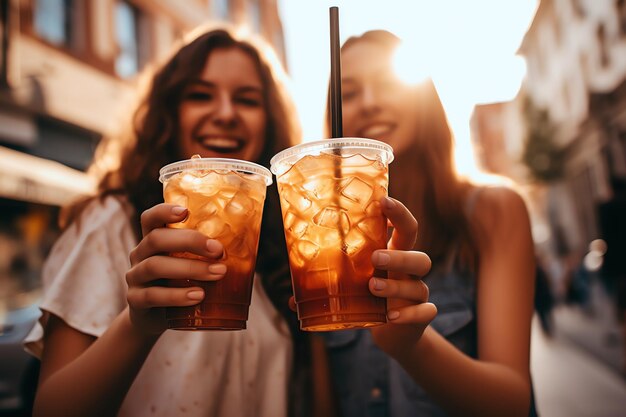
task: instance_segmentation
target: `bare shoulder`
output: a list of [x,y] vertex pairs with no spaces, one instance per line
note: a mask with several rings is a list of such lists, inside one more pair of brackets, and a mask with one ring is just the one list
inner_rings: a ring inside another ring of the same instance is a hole
[[502,213],[521,212],[526,213],[526,203],[518,192],[509,187],[503,186],[490,186],[486,187],[478,187],[475,192],[477,192],[476,208],[474,211],[474,215],[479,215],[485,211],[495,214]]
[[491,186],[487,187],[481,187],[475,190],[477,194],[474,208],[470,216],[470,223],[475,230],[483,232],[480,234],[486,237],[492,236],[511,237],[518,233],[530,232],[530,223],[526,203],[520,194],[512,188],[503,186]]

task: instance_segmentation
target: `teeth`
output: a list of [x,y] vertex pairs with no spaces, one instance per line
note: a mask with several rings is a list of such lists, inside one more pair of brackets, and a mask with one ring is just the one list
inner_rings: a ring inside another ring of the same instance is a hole
[[212,147],[231,148],[234,148],[240,145],[237,140],[229,138],[207,138],[202,141],[202,145]]
[[387,124],[377,124],[367,127],[363,132],[364,136],[369,137],[374,137],[387,133],[392,130],[392,126]]

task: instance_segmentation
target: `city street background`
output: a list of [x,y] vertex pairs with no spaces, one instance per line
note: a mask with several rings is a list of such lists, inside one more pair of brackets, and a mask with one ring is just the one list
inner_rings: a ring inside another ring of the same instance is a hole
[[528,203],[538,264],[536,314],[533,324],[531,369],[539,414],[544,417],[626,417],[626,299],[626,4],[625,0],[411,0],[314,0],[0,0],[0,416],[27,416],[37,377],[37,363],[24,352],[20,342],[37,320],[41,267],[59,232],[57,222],[60,206],[94,189],[93,179],[85,173],[101,138],[115,134],[127,116],[143,69],[165,58],[173,46],[198,25],[225,22],[265,38],[287,70],[307,141],[321,139],[329,70],[329,6],[339,6],[341,41],[372,29],[390,29],[406,41],[397,61],[399,75],[409,83],[433,77],[455,134],[459,171],[473,179],[512,182]]

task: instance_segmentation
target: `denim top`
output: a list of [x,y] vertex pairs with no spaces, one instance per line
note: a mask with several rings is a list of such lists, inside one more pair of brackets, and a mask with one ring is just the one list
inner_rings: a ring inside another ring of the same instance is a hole
[[[347,330],[323,333],[329,355],[331,374],[342,417],[423,416],[446,416],[445,412],[433,402],[396,361],[380,350],[374,343],[369,330]],[[438,314],[430,325],[462,351],[472,357],[476,357],[475,288],[475,277],[452,270],[446,273],[433,271],[424,279],[430,290],[430,300],[437,306]]]

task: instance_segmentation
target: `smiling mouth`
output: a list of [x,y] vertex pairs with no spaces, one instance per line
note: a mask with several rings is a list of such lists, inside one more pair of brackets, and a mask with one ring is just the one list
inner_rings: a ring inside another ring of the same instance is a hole
[[200,144],[205,148],[213,152],[224,154],[233,153],[240,151],[245,147],[246,143],[245,141],[239,138],[222,136],[203,136],[199,138]]
[[391,132],[395,129],[395,125],[391,123],[377,123],[366,126],[359,131],[359,136],[367,138],[375,138],[380,136],[385,135]]

